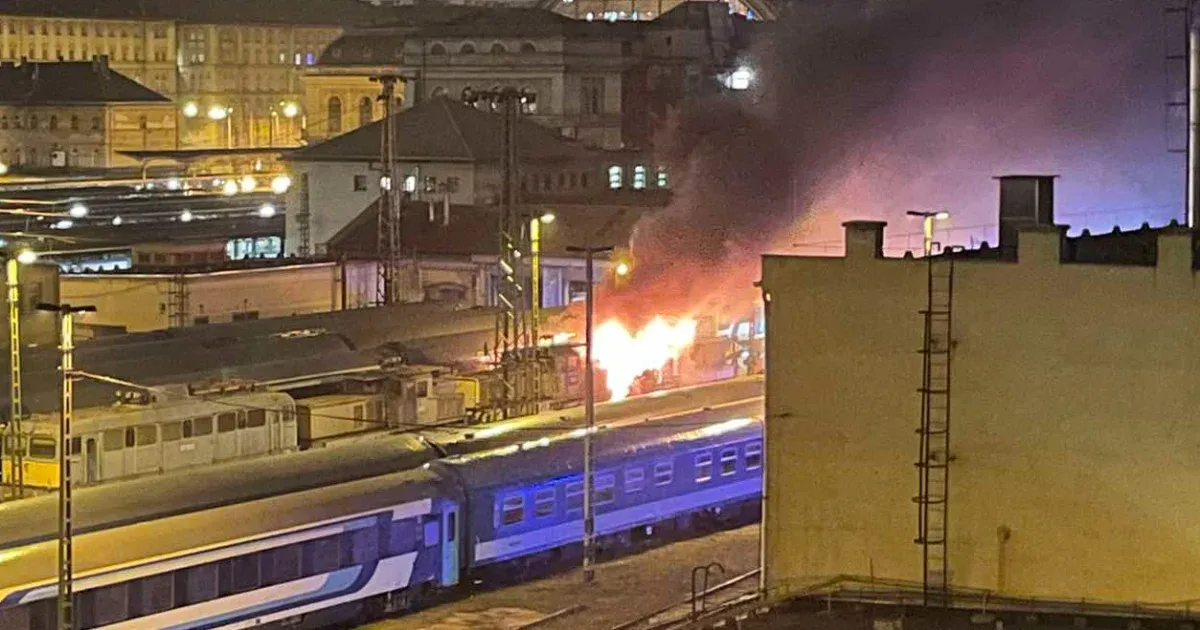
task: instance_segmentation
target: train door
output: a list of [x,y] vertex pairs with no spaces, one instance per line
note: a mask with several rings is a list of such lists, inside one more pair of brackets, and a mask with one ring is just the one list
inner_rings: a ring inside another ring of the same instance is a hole
[[441,546],[442,552],[441,563],[442,567],[441,584],[445,587],[452,586],[458,583],[460,563],[458,521],[459,507],[454,503],[447,503],[442,515],[442,542]]
[[99,477],[98,463],[97,443],[95,437],[89,437],[85,440],[84,447],[85,471],[85,481],[89,483],[97,481]]
[[213,459],[218,461],[232,459],[238,457],[238,434],[237,427],[238,413],[233,411],[217,415],[217,427]]

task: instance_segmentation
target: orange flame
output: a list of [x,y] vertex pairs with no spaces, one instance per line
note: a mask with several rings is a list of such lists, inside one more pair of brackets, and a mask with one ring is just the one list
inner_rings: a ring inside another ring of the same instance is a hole
[[635,334],[631,334],[620,322],[614,319],[605,322],[595,329],[593,344],[594,359],[598,368],[606,371],[608,388],[612,395],[611,400],[618,401],[627,397],[635,381],[648,370],[660,370],[670,361],[679,358],[682,352],[694,342],[698,323],[693,319],[683,319],[671,325],[663,316],[657,316]]

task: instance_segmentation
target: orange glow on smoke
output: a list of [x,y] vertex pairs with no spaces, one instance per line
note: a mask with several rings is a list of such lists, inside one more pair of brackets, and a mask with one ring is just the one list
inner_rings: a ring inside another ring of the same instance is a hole
[[606,372],[607,384],[613,402],[627,398],[634,383],[641,375],[650,370],[660,370],[670,361],[679,358],[682,352],[694,342],[698,323],[693,319],[682,319],[673,325],[661,316],[657,316],[635,334],[631,334],[620,322],[614,319],[604,322],[594,330],[593,350],[596,367]]

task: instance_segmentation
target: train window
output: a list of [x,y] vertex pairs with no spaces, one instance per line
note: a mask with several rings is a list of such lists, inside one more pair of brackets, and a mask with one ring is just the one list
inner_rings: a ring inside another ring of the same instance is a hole
[[644,488],[645,478],[645,470],[641,467],[631,467],[624,470],[624,488],[626,492],[636,492],[640,491]]
[[55,440],[51,438],[35,436],[30,439],[28,452],[28,456],[34,459],[55,460],[57,456],[55,445]]
[[203,417],[201,418],[197,418],[192,421],[194,426],[194,436],[204,436],[212,434],[213,424],[212,417]]
[[450,512],[447,519],[447,542],[455,542],[457,531],[457,512]]
[[603,505],[611,503],[615,500],[615,475],[609,474],[596,477],[594,483],[594,500],[597,506]]
[[258,588],[260,580],[260,561],[259,554],[250,554],[233,558],[231,562],[233,575],[233,591],[237,593],[244,592]]
[[245,412],[239,412],[237,415],[237,429],[245,429],[247,425],[246,415]]
[[189,568],[185,570],[186,576],[183,581],[184,591],[183,603],[187,605],[194,604],[214,599],[217,595],[217,564],[207,564]]
[[737,461],[738,453],[736,448],[729,448],[721,450],[720,457],[720,475],[725,476],[735,474],[737,469]]
[[152,445],[157,443],[157,427],[154,425],[140,425],[136,427],[136,442],[137,446],[145,446]]
[[388,554],[394,556],[410,553],[416,550],[418,540],[417,535],[416,524],[411,520],[395,521],[391,523],[388,545]]
[[656,486],[661,486],[670,484],[673,478],[673,462],[660,462],[655,465],[654,470],[654,481]]
[[340,544],[337,536],[333,536],[310,541],[304,544],[302,563],[303,573],[308,576],[334,571],[340,567]]
[[103,450],[107,452],[122,450],[124,444],[123,431],[119,429],[105,430],[103,436]]
[[82,451],[82,439],[78,437],[71,438],[71,455],[79,455]]
[[374,527],[369,527],[352,532],[349,537],[350,547],[350,564],[357,565],[364,565],[378,560],[380,555],[378,530]]
[[217,416],[217,427],[218,433],[224,433],[234,431],[236,428],[236,421],[237,417],[236,413],[224,413]]
[[534,514],[535,518],[543,518],[552,515],[554,511],[555,497],[555,488],[546,488],[537,491],[534,496]]
[[124,430],[124,448],[130,448],[134,446],[136,442],[135,437],[135,432],[133,427],[129,427]]
[[518,523],[524,520],[524,496],[511,496],[504,499],[501,506],[501,524],[506,525],[510,525]]
[[[183,437],[182,427],[184,423],[176,422],[169,422],[161,425],[162,438],[163,442],[171,442],[178,441]],[[190,434],[190,423],[188,427]]]
[[145,616],[168,610],[172,607],[174,599],[173,592],[174,581],[171,572],[139,579],[135,582],[131,591],[133,598],[133,616]]
[[192,437],[194,433],[193,424],[192,419],[183,421],[181,426],[182,430],[182,436],[184,439],[188,439]]
[[428,548],[435,547],[440,541],[440,529],[438,520],[431,520],[423,524],[423,529],[424,545]]
[[[128,610],[127,583],[120,583],[109,586],[90,590],[83,593],[85,599],[91,599],[91,621],[93,626],[102,626],[116,623],[128,618]],[[80,608],[87,608],[86,603]]]
[[711,453],[705,453],[695,457],[695,480],[698,482],[706,482],[712,478],[713,470],[713,458]]
[[278,584],[298,579],[301,574],[300,560],[301,554],[301,544],[295,544],[273,549],[263,553],[261,557],[262,565],[262,585],[269,585]]
[[755,470],[761,468],[762,464],[762,444],[758,442],[746,444],[745,451],[746,470]]
[[265,426],[266,422],[266,411],[261,409],[247,411],[247,426],[251,428],[256,428]]
[[566,506],[568,514],[582,512],[583,506],[583,481],[577,481],[566,484],[565,491]]

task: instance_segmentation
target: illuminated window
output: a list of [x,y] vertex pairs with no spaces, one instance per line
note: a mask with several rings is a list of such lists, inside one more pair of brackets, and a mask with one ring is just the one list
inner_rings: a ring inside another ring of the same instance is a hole
[[329,98],[327,104],[326,126],[329,133],[340,133],[342,129],[342,103],[340,98],[335,96]]
[[645,166],[639,165],[634,167],[633,184],[633,188],[636,190],[641,190],[646,188],[646,184],[647,174]]
[[667,172],[665,167],[660,166],[657,170],[657,188],[668,188],[668,177]]
[[623,185],[623,171],[622,167],[615,165],[609,167],[608,171],[609,185],[609,189],[620,189]]
[[746,470],[755,470],[761,468],[762,464],[762,443],[752,443],[745,446],[745,454]]
[[513,496],[504,499],[501,508],[501,524],[506,525],[512,525],[520,522],[524,520],[524,496]]
[[720,458],[720,475],[725,476],[735,474],[737,470],[737,461],[738,453],[736,448],[729,448],[721,451]]
[[417,180],[415,175],[410,175],[405,178],[404,183],[404,188],[403,188],[405,192],[411,193],[416,192]]
[[705,453],[695,457],[695,480],[698,482],[704,482],[711,480],[713,472],[713,458],[711,453]]

